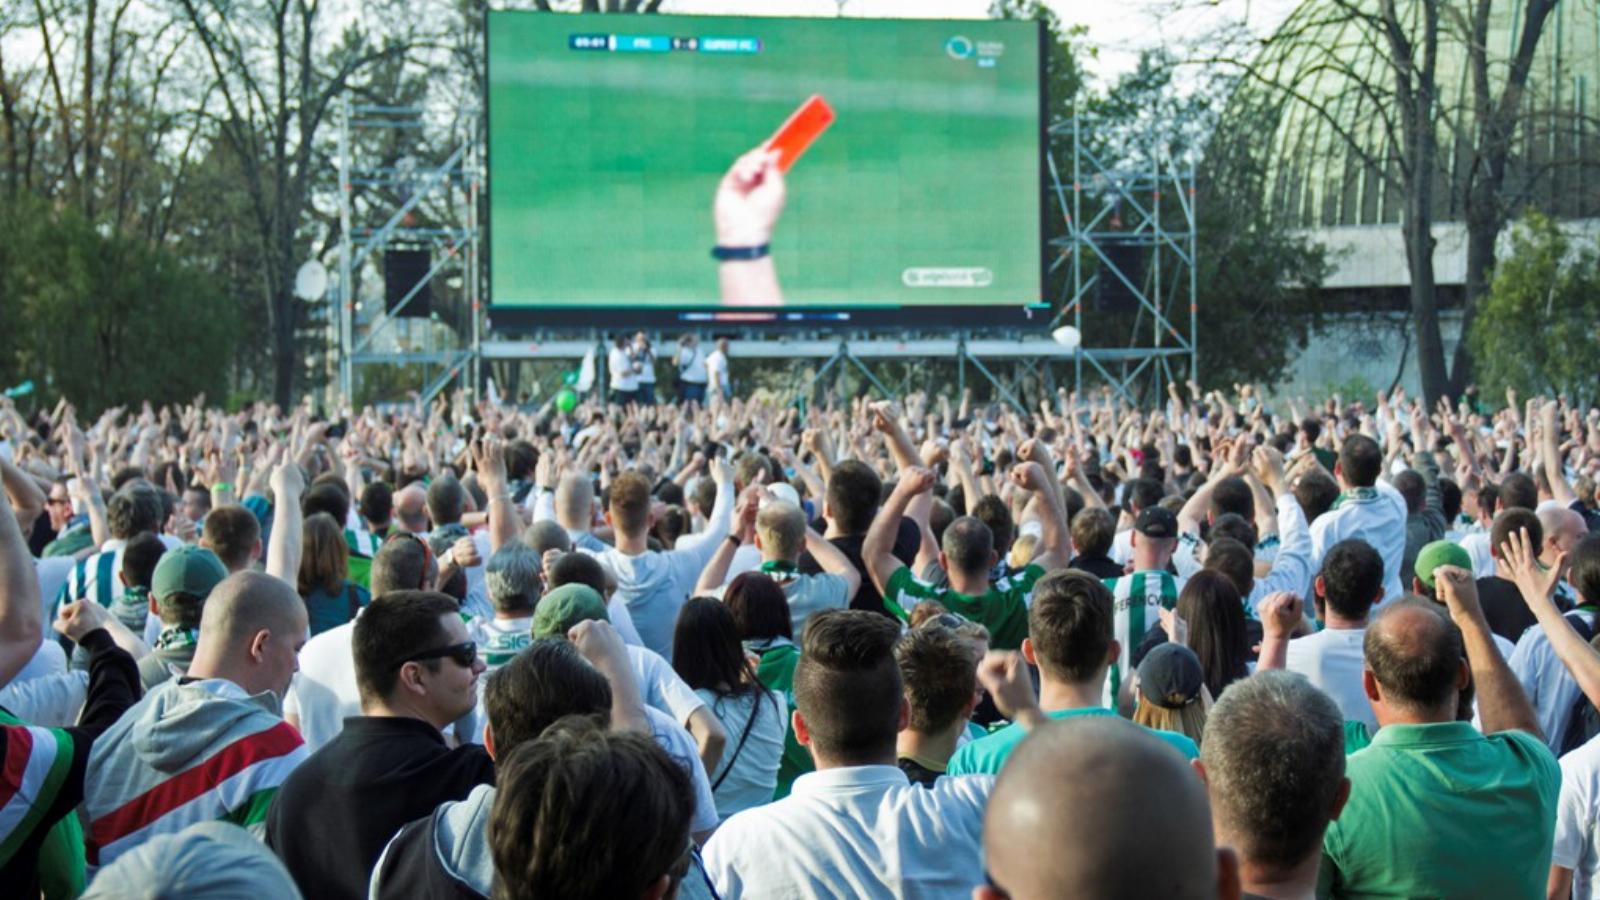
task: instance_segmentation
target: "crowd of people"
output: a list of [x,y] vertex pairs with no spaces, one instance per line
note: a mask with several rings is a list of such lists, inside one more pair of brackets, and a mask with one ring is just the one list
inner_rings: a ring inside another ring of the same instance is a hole
[[680,341],[678,403],[636,378],[656,360],[645,335],[613,348],[614,400],[524,409],[454,396],[382,410],[222,409],[195,403],[79,414],[71,405],[0,413],[0,885],[16,897],[598,898],[937,897],[1029,898],[1600,897],[1600,509],[1600,412],[1561,399],[1426,405],[1403,395],[1302,402],[1174,385],[1155,408],[1062,391],[1032,411],[945,394],[786,407],[732,396],[725,364]]

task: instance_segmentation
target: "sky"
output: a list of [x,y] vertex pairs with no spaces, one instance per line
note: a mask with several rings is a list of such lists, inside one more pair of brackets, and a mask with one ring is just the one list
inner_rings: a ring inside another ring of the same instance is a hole
[[[1181,40],[1232,22],[1244,21],[1254,33],[1264,36],[1270,33],[1297,4],[1299,0],[1045,0],[1064,23],[1088,26],[1088,43],[1098,48],[1099,57],[1088,64],[1092,73],[1106,80],[1134,68],[1140,50]],[[836,0],[665,0],[662,11],[709,14],[838,15],[841,7],[847,16],[890,18],[986,18],[990,0],[845,0],[842,4]]]

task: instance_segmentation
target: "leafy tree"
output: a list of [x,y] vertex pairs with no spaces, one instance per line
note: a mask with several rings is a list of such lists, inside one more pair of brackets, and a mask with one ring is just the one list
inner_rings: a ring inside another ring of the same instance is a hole
[[1595,354],[1595,330],[1600,319],[1600,240],[1577,244],[1548,217],[1532,211],[1510,229],[1510,253],[1498,260],[1492,280],[1467,334],[1483,386],[1493,392],[1511,386],[1526,395],[1567,392],[1575,396],[1594,397],[1600,377],[1600,361]]

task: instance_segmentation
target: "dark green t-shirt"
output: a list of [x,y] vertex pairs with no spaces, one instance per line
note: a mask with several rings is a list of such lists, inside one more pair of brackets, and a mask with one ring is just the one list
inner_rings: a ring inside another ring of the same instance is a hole
[[991,583],[988,592],[980,596],[965,595],[946,587],[932,585],[915,578],[909,567],[901,567],[890,576],[884,598],[885,606],[898,617],[909,622],[910,610],[923,600],[935,601],[950,611],[985,626],[990,634],[990,648],[998,650],[1017,650],[1028,635],[1028,606],[1035,583],[1046,571],[1037,565],[1029,565]]

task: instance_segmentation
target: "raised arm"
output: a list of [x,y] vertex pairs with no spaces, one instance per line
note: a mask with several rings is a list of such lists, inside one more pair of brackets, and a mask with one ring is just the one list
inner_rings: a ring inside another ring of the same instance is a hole
[[1263,627],[1263,636],[1259,649],[1257,671],[1286,668],[1289,642],[1303,617],[1303,601],[1292,592],[1280,591],[1267,596],[1259,606],[1259,614]]
[[32,477],[4,459],[0,457],[0,480],[11,504],[20,530],[26,533],[40,514],[44,511],[46,496]]
[[1032,562],[1047,571],[1065,566],[1071,557],[1071,540],[1066,521],[1066,510],[1054,473],[1054,466],[1047,450],[1040,441],[1030,440],[1019,449],[1019,458],[1027,461],[1012,469],[1011,479],[1017,486],[1034,492],[1044,505],[1040,517],[1041,530],[1039,548]]
[[274,497],[273,516],[266,568],[267,574],[276,576],[298,591],[298,573],[301,560],[303,543],[303,513],[301,507],[301,498],[304,488],[303,474],[298,464],[291,460],[279,464],[272,473],[271,482]]
[[516,511],[509,488],[506,471],[504,441],[496,434],[487,434],[474,449],[474,461],[480,484],[488,497],[490,553],[496,552],[501,547],[517,540],[522,527],[520,517]]
[[1470,571],[1454,566],[1442,566],[1434,571],[1439,594],[1461,632],[1473,680],[1483,732],[1489,734],[1510,730],[1520,730],[1542,738],[1534,708],[1496,646],[1478,601],[1476,584]]
[[840,576],[846,583],[845,597],[853,599],[861,584],[861,574],[845,554],[808,525],[805,535],[805,543],[806,549],[824,572]]
[[1600,653],[1581,637],[1555,604],[1552,595],[1565,563],[1564,553],[1547,569],[1538,563],[1537,549],[1533,546],[1527,531],[1523,529],[1514,534],[1499,548],[1502,559],[1511,571],[1520,594],[1548,638],[1551,648],[1570,673],[1590,703],[1600,708]]
[[887,586],[894,573],[904,565],[892,553],[900,520],[913,499],[931,489],[935,479],[933,472],[920,466],[901,470],[899,481],[876,515],[863,540],[862,557],[872,581],[881,593],[887,593]]
[[31,556],[8,499],[0,503],[0,593],[0,647],[0,686],[8,684],[38,650],[43,638],[43,614],[38,582]]
[[1559,426],[1558,422],[1559,404],[1553,400],[1545,403],[1541,409],[1542,436],[1541,447],[1541,460],[1550,488],[1552,499],[1568,508],[1578,499],[1576,494],[1566,479],[1561,455],[1559,449]]
[[695,595],[712,593],[728,582],[727,571],[739,547],[753,539],[755,522],[762,494],[759,487],[751,486],[742,493],[735,507],[732,530],[717,546],[701,573],[694,588]]

